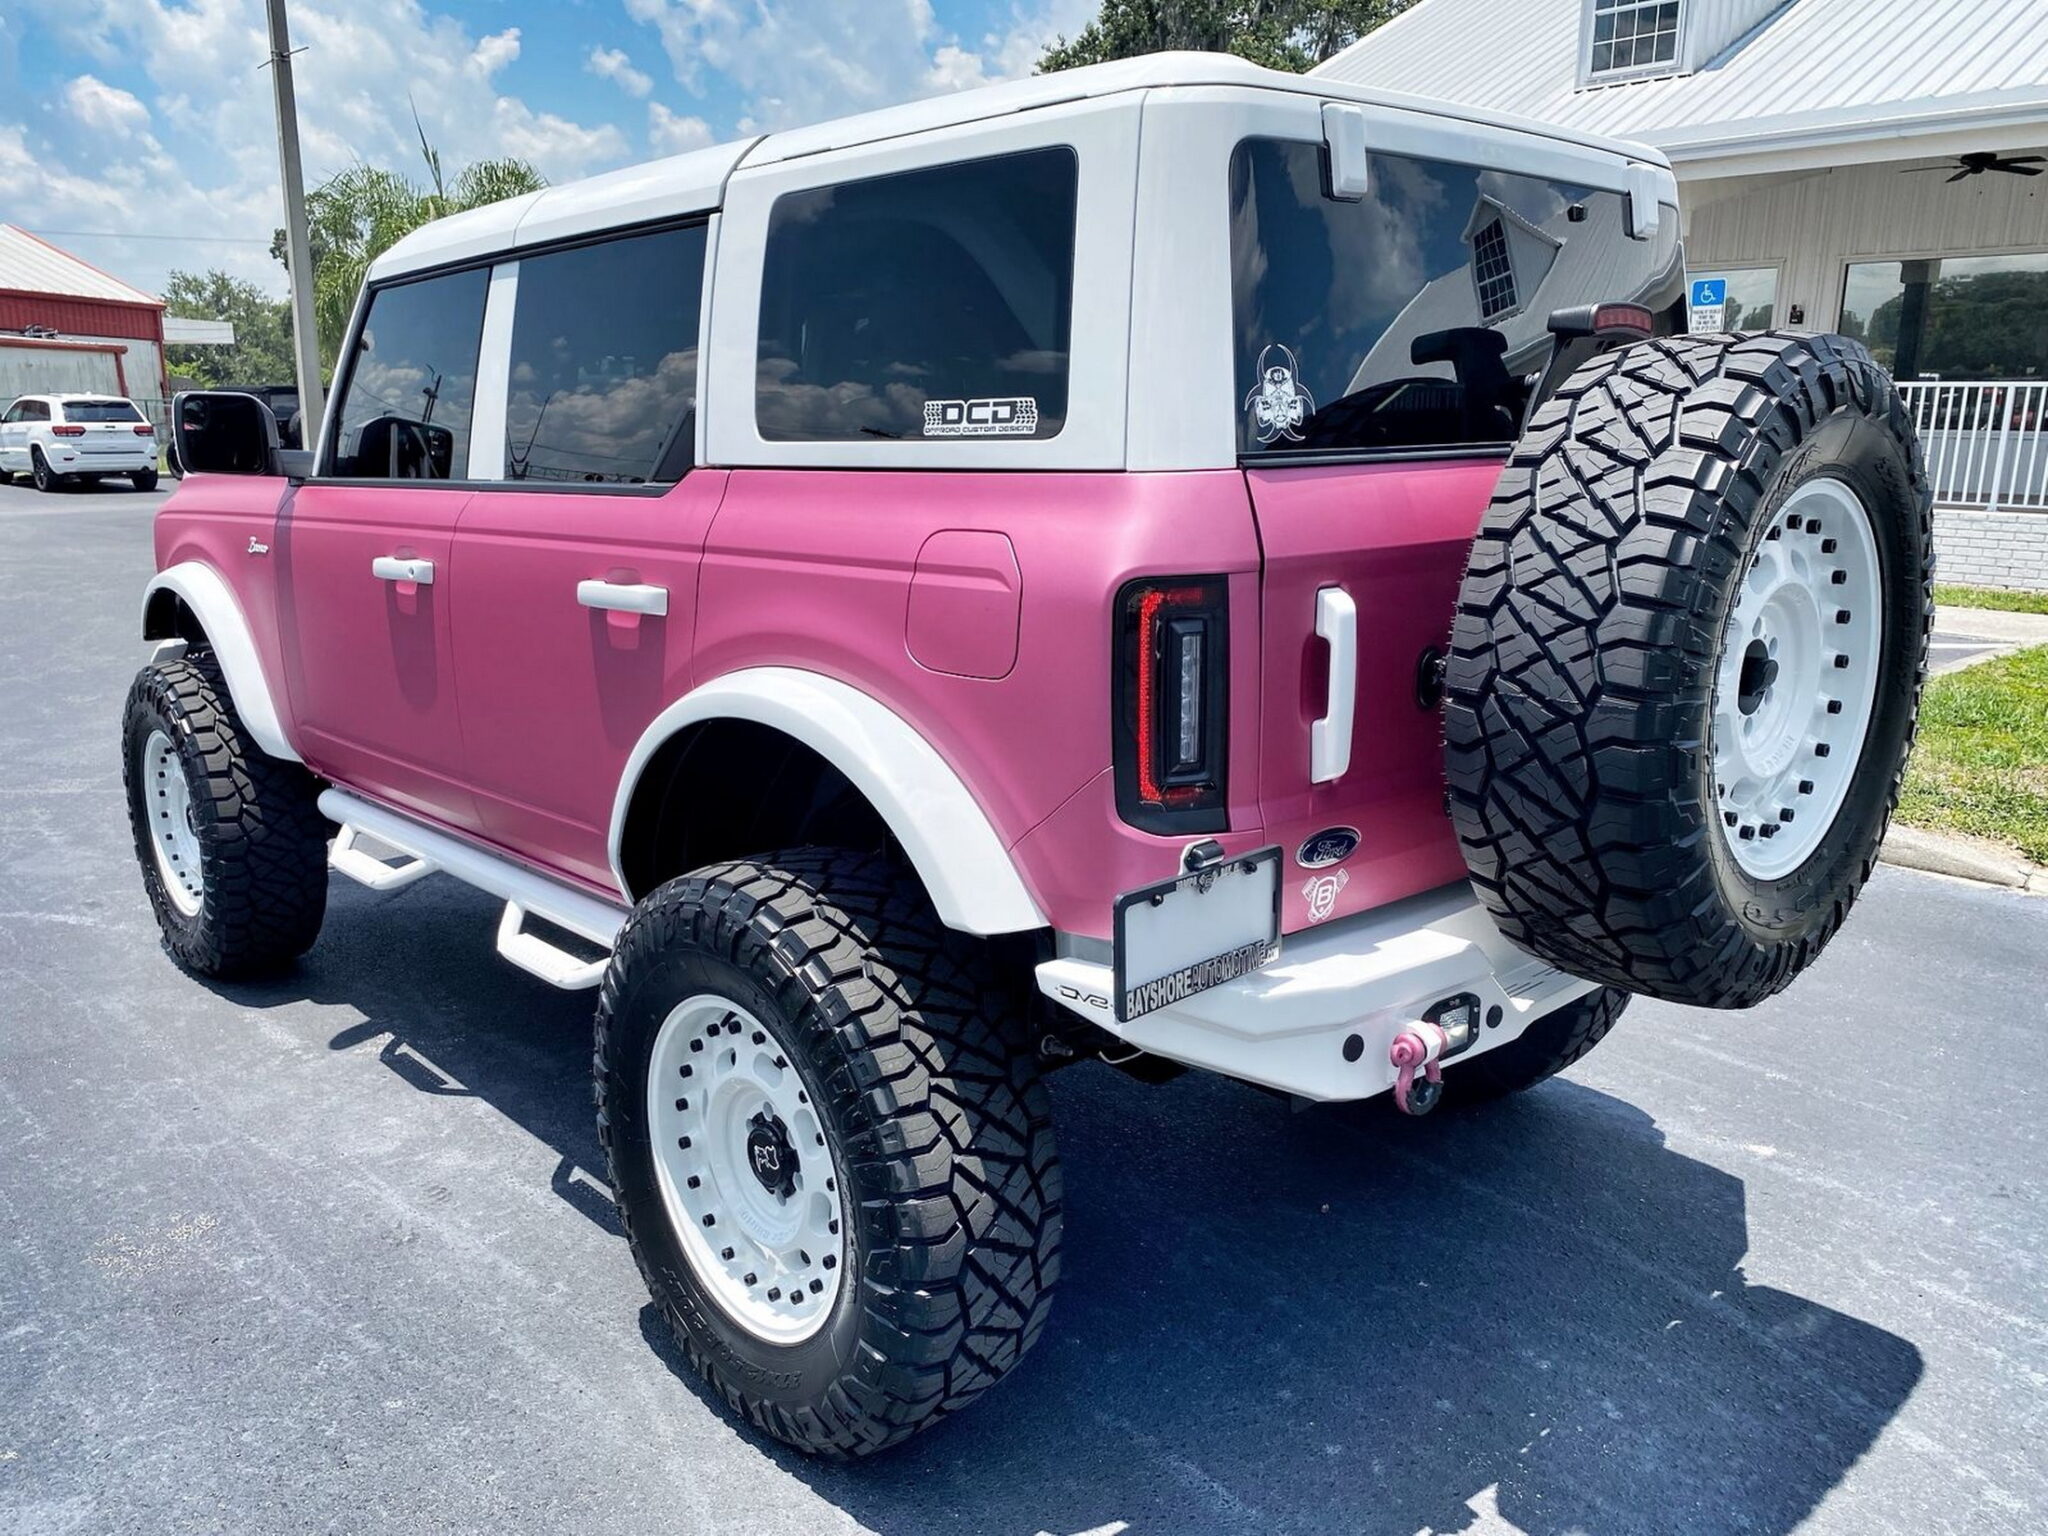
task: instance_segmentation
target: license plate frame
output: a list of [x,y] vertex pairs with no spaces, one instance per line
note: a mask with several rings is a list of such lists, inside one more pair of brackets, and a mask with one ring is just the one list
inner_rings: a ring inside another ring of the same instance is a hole
[[[1114,1009],[1118,1022],[1126,1022],[1252,973],[1276,960],[1281,946],[1281,846],[1272,845],[1226,858],[1218,864],[1126,892],[1115,899],[1113,935]],[[1194,909],[1191,904],[1225,891],[1235,912],[1219,910],[1209,915],[1217,925],[1256,910],[1264,919],[1262,930],[1216,952],[1199,954],[1159,971],[1156,961],[1144,968],[1155,973],[1132,980],[1133,948],[1157,944],[1162,923]],[[1270,891],[1258,889],[1260,882],[1270,883]]]

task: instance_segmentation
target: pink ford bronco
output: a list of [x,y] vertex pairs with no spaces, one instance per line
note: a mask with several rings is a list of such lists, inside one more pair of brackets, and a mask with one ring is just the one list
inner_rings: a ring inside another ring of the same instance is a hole
[[330,869],[382,891],[440,871],[504,900],[500,954],[555,987],[594,988],[598,1120],[631,1249],[693,1363],[752,1424],[806,1451],[852,1456],[890,1444],[971,1401],[1020,1360],[1044,1326],[1060,1263],[1061,1185],[1043,1073],[1091,1056],[1135,1070],[1196,1064],[1305,1100],[1391,1095],[1408,1113],[1533,1085],[1596,1045],[1632,995],[1741,1008],[1780,990],[1827,944],[1870,871],[1912,733],[1931,611],[1928,484],[1893,386],[1855,343],[1815,334],[1676,336],[1683,272],[1672,174],[1652,152],[1190,54],[1027,80],[721,147],[514,199],[422,228],[372,266],[312,448],[289,453],[252,396],[186,394],[173,413],[186,479],[160,515],[142,630],[158,646],[127,699],[122,748],[139,863],[170,954],[205,976],[284,966],[316,941]]

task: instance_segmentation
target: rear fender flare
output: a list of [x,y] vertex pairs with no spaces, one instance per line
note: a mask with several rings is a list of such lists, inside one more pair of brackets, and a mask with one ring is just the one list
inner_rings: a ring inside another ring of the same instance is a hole
[[1032,930],[1047,924],[992,823],[954,770],[916,729],[884,704],[846,683],[799,668],[763,667],[739,670],[705,683],[665,709],[640,736],[622,774],[610,823],[609,860],[621,892],[632,896],[623,872],[622,843],[626,821],[641,775],[659,748],[677,733],[697,723],[721,719],[751,721],[777,730],[811,748],[846,776],[876,810],[916,870],[941,920],[950,928],[983,936]]
[[301,755],[288,740],[249,624],[228,582],[211,566],[195,561],[172,565],[152,579],[145,590],[142,612],[143,639],[160,641],[180,638],[173,616],[176,608],[162,596],[167,593],[191,612],[215,655],[239,719],[257,745],[270,757],[302,762]]

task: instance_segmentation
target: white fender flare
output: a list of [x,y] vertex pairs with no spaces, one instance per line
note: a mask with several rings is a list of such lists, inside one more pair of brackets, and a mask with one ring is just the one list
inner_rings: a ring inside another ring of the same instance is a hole
[[292,761],[303,760],[285,735],[250,627],[228,582],[213,568],[198,561],[178,563],[159,573],[146,587],[143,602],[143,638],[170,638],[149,633],[148,611],[152,600],[159,591],[172,592],[192,611],[207,636],[241,722],[255,742],[267,755]]
[[836,679],[794,668],[764,667],[733,672],[696,688],[658,715],[635,744],[621,779],[610,824],[609,861],[622,893],[628,891],[620,855],[626,816],[641,774],[658,749],[679,731],[704,720],[744,720],[771,727],[805,744],[843,773],[879,813],[917,871],[941,919],[951,928],[985,936],[1045,927],[1047,920],[1026,888],[993,825],[952,768],[912,726],[879,701]]

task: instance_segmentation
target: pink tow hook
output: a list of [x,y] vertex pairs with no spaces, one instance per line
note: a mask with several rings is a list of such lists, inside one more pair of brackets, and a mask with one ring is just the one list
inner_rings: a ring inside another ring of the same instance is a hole
[[[1439,1023],[1417,1022],[1406,1025],[1394,1038],[1389,1049],[1389,1058],[1397,1073],[1393,1093],[1396,1106],[1405,1114],[1416,1116],[1427,1114],[1436,1106],[1442,1096],[1441,1059],[1450,1043],[1446,1030]],[[1423,1076],[1416,1076],[1419,1067]]]

